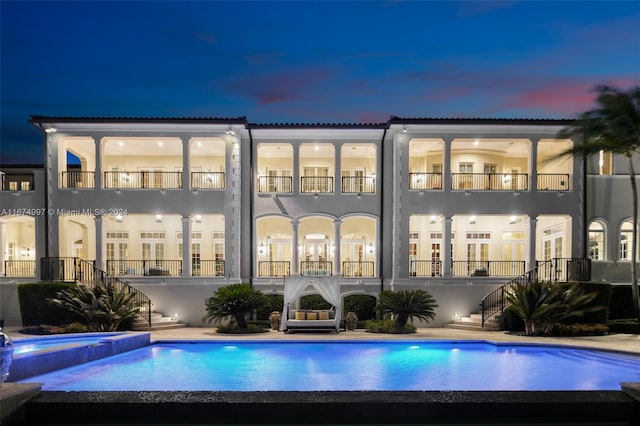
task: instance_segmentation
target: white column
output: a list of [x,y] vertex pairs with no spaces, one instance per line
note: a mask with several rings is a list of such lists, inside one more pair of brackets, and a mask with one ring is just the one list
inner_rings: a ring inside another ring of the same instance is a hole
[[445,217],[444,222],[443,239],[443,243],[444,247],[442,249],[443,255],[442,259],[443,265],[443,276],[450,277],[452,273],[451,268],[452,255],[451,250],[451,240],[452,218],[449,217]]
[[534,140],[531,140],[531,166],[530,170],[531,176],[531,186],[530,191],[537,191],[538,170],[537,169],[537,155],[539,138]]
[[443,190],[447,191],[451,189],[451,150],[452,138],[443,139],[444,147],[443,170]]
[[335,168],[334,173],[334,193],[339,195],[342,191],[341,170],[341,162],[342,142],[334,144],[335,149],[334,154],[335,158],[334,165]]
[[293,145],[293,177],[292,188],[293,194],[299,194],[300,170],[300,148],[299,144],[295,143]]
[[339,275],[341,274],[341,245],[340,241],[341,220],[338,219],[333,222],[334,224],[334,260],[336,265],[334,269],[334,274]]
[[298,275],[298,266],[299,260],[298,262],[299,254],[298,230],[299,222],[295,219],[291,221],[292,227],[292,259],[291,272],[290,270],[291,275]]
[[191,188],[191,182],[190,159],[190,139],[181,138],[182,145],[183,149],[182,160],[182,189],[185,191],[189,191]]
[[529,219],[529,244],[528,265],[527,270],[532,270],[536,265],[536,236],[537,220],[534,216]]
[[106,270],[103,246],[104,246],[103,231],[103,218],[99,215],[94,216],[95,230],[95,242],[96,246],[95,249],[96,257],[95,261],[96,263],[96,267],[102,270]]
[[102,143],[101,137],[96,137],[94,142],[95,144],[95,161],[94,180],[95,188],[101,189],[103,186],[102,158],[103,154]]
[[6,222],[0,218],[0,275],[4,275],[5,271],[4,263],[6,254]]
[[192,270],[191,259],[191,222],[190,217],[182,217],[182,242],[183,246],[182,261],[182,277],[187,278],[191,277]]

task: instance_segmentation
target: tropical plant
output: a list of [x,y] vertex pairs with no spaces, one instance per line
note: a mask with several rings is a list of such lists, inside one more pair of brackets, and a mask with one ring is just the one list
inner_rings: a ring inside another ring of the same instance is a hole
[[395,320],[395,326],[402,329],[410,319],[416,318],[427,322],[435,318],[435,309],[438,305],[432,295],[423,290],[402,290],[397,292],[386,290],[381,293],[377,309],[384,314],[391,314]]
[[134,293],[112,287],[107,287],[100,285],[93,287],[80,284],[70,289],[57,292],[57,298],[47,299],[50,303],[60,306],[82,317],[87,325],[90,331],[116,331],[123,321],[132,319],[139,314],[140,304],[136,301]]
[[203,321],[211,322],[218,321],[230,316],[234,318],[240,330],[246,330],[248,326],[247,324],[246,315],[255,309],[258,309],[266,303],[263,293],[255,289],[248,283],[240,283],[222,287],[215,292],[213,296],[206,300],[206,313],[203,317]]
[[559,135],[564,138],[581,139],[582,143],[573,145],[573,147],[561,153],[558,157],[569,155],[587,157],[598,155],[601,151],[624,155],[628,159],[629,173],[632,193],[633,219],[633,237],[631,271],[632,297],[636,316],[640,321],[640,301],[637,278],[637,270],[638,198],[636,176],[633,161],[634,154],[640,151],[640,86],[635,87],[626,92],[612,87],[603,85],[596,87],[597,97],[597,108],[584,113],[569,126],[562,130]]
[[523,283],[519,282],[514,286],[508,289],[506,293],[506,298],[510,305],[507,309],[521,318],[525,322],[525,335],[545,335],[550,334],[555,324],[565,319],[583,315],[587,312],[606,309],[606,307],[589,305],[597,296],[597,292],[586,293],[578,283],[556,283],[548,281],[534,281],[530,283]]

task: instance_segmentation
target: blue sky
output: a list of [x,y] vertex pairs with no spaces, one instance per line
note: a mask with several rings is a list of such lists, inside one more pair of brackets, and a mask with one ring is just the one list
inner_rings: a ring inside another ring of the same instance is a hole
[[260,2],[56,1],[0,1],[1,85],[0,164],[43,163],[42,135],[27,122],[29,114],[67,116],[150,116],[247,117],[250,122],[384,122],[392,115],[408,117],[570,118],[592,106],[594,85],[610,84],[625,88],[640,84],[640,1],[317,1]]

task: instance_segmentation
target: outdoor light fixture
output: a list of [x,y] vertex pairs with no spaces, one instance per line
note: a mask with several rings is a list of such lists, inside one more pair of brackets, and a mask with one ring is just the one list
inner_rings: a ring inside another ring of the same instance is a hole
[[195,215],[195,219],[196,223],[201,223],[202,216],[198,214],[199,215]]
[[437,216],[433,215],[430,218],[430,222],[431,224],[435,224],[436,222],[436,217]]
[[237,134],[231,129],[233,128],[229,127],[226,132],[227,135],[231,135],[234,136]]
[[407,129],[406,126],[403,125],[402,131],[403,133],[407,133]]
[[259,253],[262,254],[264,254],[264,243],[260,243],[259,249]]
[[158,214],[155,217],[157,223],[161,223],[162,221],[162,215]]
[[476,216],[471,216],[470,219],[470,224],[475,224],[477,219]]
[[117,215],[116,218],[116,222],[121,223],[123,218],[121,215]]
[[158,143],[157,141],[157,145],[160,147],[161,147],[163,146],[163,142],[159,141]]
[[512,224],[516,223],[517,217],[515,215],[511,215],[509,219],[509,223]]
[[479,141],[477,140],[475,140],[473,144],[474,146],[478,146],[479,145]]
[[44,132],[49,133],[54,133],[58,130],[54,127],[50,127],[44,130],[46,131]]

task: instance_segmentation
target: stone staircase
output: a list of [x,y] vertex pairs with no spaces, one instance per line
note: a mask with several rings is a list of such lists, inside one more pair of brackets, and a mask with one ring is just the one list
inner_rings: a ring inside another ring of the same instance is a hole
[[151,328],[143,317],[139,316],[135,319],[132,328],[135,331],[142,331],[171,329],[188,327],[188,324],[182,323],[179,320],[172,317],[165,317],[162,313],[156,312],[151,313]]
[[468,316],[459,318],[451,323],[443,325],[446,328],[467,330],[488,331],[501,331],[500,322],[500,318],[499,314],[485,321],[484,328],[482,325],[482,315],[479,313],[473,313]]

